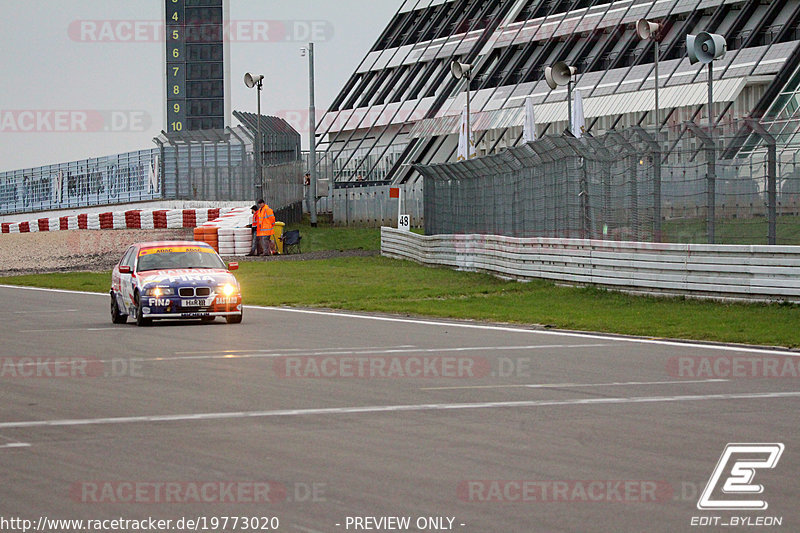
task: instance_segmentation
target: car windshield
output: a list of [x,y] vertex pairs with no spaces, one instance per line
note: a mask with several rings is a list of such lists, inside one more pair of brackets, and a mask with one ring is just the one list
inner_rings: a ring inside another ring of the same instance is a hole
[[212,269],[225,268],[224,264],[213,249],[200,247],[165,247],[163,248],[148,248],[140,251],[138,261],[138,271],[181,269]]

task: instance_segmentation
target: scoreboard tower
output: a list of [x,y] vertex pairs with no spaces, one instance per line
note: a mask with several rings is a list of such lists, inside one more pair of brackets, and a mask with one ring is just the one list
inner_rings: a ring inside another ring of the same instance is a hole
[[164,130],[168,133],[209,129],[222,129],[230,125],[230,43],[225,29],[229,16],[229,0],[164,0],[165,14],[165,85],[166,117]]

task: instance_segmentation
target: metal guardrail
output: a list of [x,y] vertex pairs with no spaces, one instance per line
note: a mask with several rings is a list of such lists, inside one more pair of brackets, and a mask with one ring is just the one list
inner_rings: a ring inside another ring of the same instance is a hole
[[500,276],[523,279],[540,278],[577,284],[590,284],[636,293],[683,295],[701,298],[800,302],[800,246],[677,244],[610,241],[586,239],[520,238],[492,235],[425,235],[384,227],[381,232],[381,254],[388,257],[411,260],[428,265],[441,265],[469,271],[482,271]]

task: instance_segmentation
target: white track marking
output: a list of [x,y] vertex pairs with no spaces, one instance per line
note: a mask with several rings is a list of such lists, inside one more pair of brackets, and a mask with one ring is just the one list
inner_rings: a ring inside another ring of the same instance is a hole
[[[177,351],[172,353],[177,355],[186,354],[186,355],[199,354],[217,354],[221,355],[225,354],[248,353],[258,353],[262,352],[267,353],[274,353],[274,350],[256,349],[232,349],[230,350],[219,350],[197,351]],[[346,347],[337,348],[340,350],[373,350],[397,348],[415,348],[415,345],[393,345],[389,346],[370,347],[368,346]],[[283,348],[282,352],[299,351],[309,351],[309,348]]]
[[85,331],[100,331],[111,330],[120,331],[120,328],[112,327],[108,327],[86,328],[63,328],[37,329],[19,330],[19,333],[33,333],[50,332],[54,332]]
[[[608,346],[614,346],[611,344],[578,344],[574,345],[535,345],[513,346],[482,346],[443,348],[416,348],[360,349],[356,350],[340,349],[309,351],[296,351],[284,350],[276,352],[238,353],[221,353],[201,355],[171,356],[166,356],[147,358],[129,358],[130,361],[144,362],[187,361],[223,359],[248,359],[294,357],[321,357],[371,355],[377,356],[416,353],[466,352],[473,351],[509,351],[568,348],[582,348]],[[98,360],[97,362],[108,363],[116,360]]]
[[704,380],[687,380],[665,381],[654,381],[593,383],[563,383],[541,384],[521,384],[499,385],[460,386],[446,387],[436,387],[420,388],[420,390],[451,390],[474,389],[491,389],[514,388],[572,388],[595,387],[633,386],[640,385],[660,385],[727,382],[727,379],[706,379]]
[[11,312],[11,311],[0,312],[0,315],[7,314],[13,314],[17,315],[22,314],[40,314],[51,313],[74,312],[78,312],[78,309],[67,309],[55,310],[49,309],[51,310],[43,310],[21,311],[15,311]]
[[800,391],[794,392],[744,393],[705,395],[638,397],[589,398],[562,400],[506,401],[502,402],[418,404],[406,405],[389,405],[271,410],[185,414],[74,419],[22,421],[0,423],[0,429],[36,428],[41,427],[67,427],[97,425],[112,425],[142,423],[223,420],[257,418],[349,414],[364,414],[402,412],[419,412],[449,410],[468,410],[494,408],[513,408],[571,406],[586,406],[622,404],[705,401],[747,399],[751,400],[800,397]]
[[[776,348],[757,348],[745,346],[707,344],[689,341],[685,342],[609,335],[597,333],[586,333],[532,329],[520,327],[489,325],[491,324],[449,322],[424,319],[401,318],[397,317],[364,315],[341,311],[301,309],[285,307],[263,306],[249,306],[243,306],[248,309],[295,313],[312,314],[350,319],[368,320],[437,326],[531,334],[538,335],[549,335],[596,339],[611,341],[627,342],[712,350],[767,354],[772,355],[784,355],[794,357],[800,357],[800,352]],[[8,285],[0,284],[1,288],[43,291],[108,297],[108,293],[95,293],[91,292]]]
[[10,443],[2,445],[0,445],[0,449],[1,449],[24,448],[29,447],[32,445],[28,443],[18,442],[13,442],[15,443]]
[[628,342],[692,348],[777,355],[785,355],[795,357],[800,357],[800,352],[782,349],[762,348],[756,348],[745,346],[705,344],[689,341],[685,342],[643,338],[609,335],[597,333],[586,333],[532,329],[520,327],[490,325],[490,324],[450,322],[422,319],[415,319],[381,316],[372,316],[356,314],[346,312],[313,310],[282,307],[256,306],[245,306],[251,309],[336,316],[349,319],[357,319],[449,327],[542,335],[564,336],[612,341]]
[[0,288],[4,288],[15,289],[39,291],[48,292],[53,292],[71,294],[77,294],[109,297],[109,293],[102,293],[83,291],[60,289],[47,288],[26,286],[20,285],[12,285],[0,284]]

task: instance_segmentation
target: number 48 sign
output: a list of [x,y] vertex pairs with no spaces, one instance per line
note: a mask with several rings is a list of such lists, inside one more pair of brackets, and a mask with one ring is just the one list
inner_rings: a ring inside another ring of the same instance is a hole
[[406,214],[400,214],[398,220],[398,228],[403,230],[410,231],[410,216]]
[[398,198],[398,229],[409,231],[411,226],[410,219],[410,215],[402,213],[402,191],[400,187],[390,187],[390,198]]

